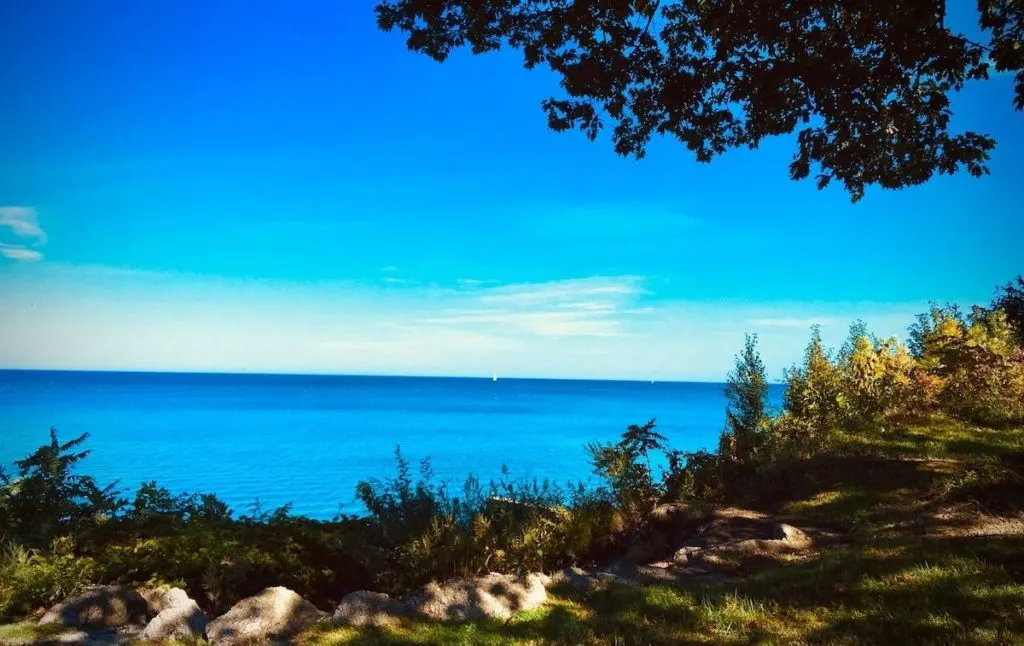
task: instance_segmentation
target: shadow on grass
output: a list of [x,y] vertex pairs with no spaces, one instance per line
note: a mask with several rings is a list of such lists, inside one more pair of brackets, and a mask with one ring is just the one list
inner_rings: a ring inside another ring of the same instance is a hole
[[914,514],[913,506],[928,492],[935,489],[956,468],[954,463],[934,463],[868,456],[826,455],[805,460],[790,462],[761,474],[743,502],[755,509],[783,516],[791,523],[845,532],[886,523],[897,523],[909,520]]
[[838,548],[794,564],[780,558],[773,566],[740,582],[697,587],[668,585],[616,586],[587,592],[556,590],[548,608],[520,615],[511,622],[476,622],[458,625],[411,621],[394,628],[324,630],[307,635],[302,644],[496,644],[519,643],[594,644],[798,643],[1015,643],[1024,638],[1024,565],[1019,557],[1024,551],[1024,539],[929,539],[880,542],[869,546]]

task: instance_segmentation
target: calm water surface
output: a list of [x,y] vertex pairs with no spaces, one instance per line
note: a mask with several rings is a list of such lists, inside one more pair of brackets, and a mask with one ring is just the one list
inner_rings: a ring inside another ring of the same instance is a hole
[[[629,423],[641,423],[654,416],[674,447],[688,449],[714,447],[723,424],[725,403],[722,384],[539,380],[326,376],[0,371],[0,464],[8,465],[44,442],[52,425],[64,440],[88,431],[91,452],[82,469],[105,483],[117,479],[129,489],[150,478],[174,491],[214,492],[241,513],[257,497],[266,508],[293,502],[293,512],[326,519],[340,511],[359,512],[353,489],[358,480],[392,475],[394,446],[414,462],[429,455],[438,479],[461,479],[470,472],[485,479],[498,476],[504,463],[513,475],[562,481],[592,478],[583,446],[589,440],[613,440]],[[778,401],[782,390],[775,386],[771,395]]]

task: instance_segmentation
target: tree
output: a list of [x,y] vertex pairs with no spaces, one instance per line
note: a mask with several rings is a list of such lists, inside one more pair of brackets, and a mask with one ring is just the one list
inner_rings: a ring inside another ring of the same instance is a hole
[[[629,527],[637,528],[653,507],[661,492],[653,480],[648,451],[655,450],[666,451],[667,439],[655,430],[657,421],[652,419],[643,425],[629,425],[616,444],[592,442],[585,445],[595,472],[608,483],[616,505]],[[645,462],[639,461],[642,456]]]
[[628,426],[623,435],[622,442],[625,447],[633,453],[644,457],[649,473],[651,470],[649,452],[653,450],[665,450],[667,441],[666,437],[656,431],[656,420],[652,418],[642,426],[634,424]]
[[616,153],[642,158],[652,135],[674,135],[703,163],[736,146],[755,149],[764,138],[799,130],[797,151],[788,171],[793,179],[805,179],[814,171],[819,189],[840,181],[857,201],[870,184],[892,189],[921,184],[937,173],[951,174],[965,168],[974,177],[989,173],[986,163],[996,141],[984,134],[952,131],[949,96],[971,80],[988,78],[989,71],[1016,72],[1015,108],[1024,111],[1024,3],[1020,0],[979,0],[979,24],[989,43],[977,43],[944,25],[944,3],[939,0],[840,0],[796,2],[785,0],[429,0],[382,0],[376,7],[378,27],[407,33],[407,47],[443,62],[454,49],[468,45],[475,55],[508,46],[522,51],[527,69],[545,63],[560,77],[564,95],[541,102],[552,130],[580,129],[593,141],[609,121]]
[[727,418],[727,430],[723,437],[723,445],[734,443],[734,450],[730,451],[732,457],[744,464],[753,464],[764,442],[768,429],[767,398],[768,388],[763,363],[757,351],[757,335],[746,335],[743,351],[736,357],[734,369],[729,373],[725,393],[728,403],[726,414]]
[[992,305],[994,309],[1001,309],[1005,314],[1007,319],[1015,329],[1018,345],[1024,349],[1024,276],[1018,276],[1015,283],[1011,281],[1001,288],[1002,293],[997,296]]
[[31,546],[44,545],[52,538],[66,532],[73,533],[115,513],[124,506],[124,501],[118,498],[117,482],[104,487],[98,486],[92,477],[75,474],[76,465],[90,454],[79,449],[89,436],[84,434],[63,444],[59,441],[55,429],[50,429],[50,442],[43,445],[27,457],[14,463],[17,470],[17,478],[11,478],[5,474],[0,478],[0,528],[12,538]]
[[808,424],[812,442],[819,443],[826,440],[831,430],[840,425],[843,418],[843,408],[842,377],[839,367],[834,363],[821,338],[819,326],[813,326],[810,343],[805,351],[803,364],[785,371],[786,391],[784,397],[784,407],[787,412]]

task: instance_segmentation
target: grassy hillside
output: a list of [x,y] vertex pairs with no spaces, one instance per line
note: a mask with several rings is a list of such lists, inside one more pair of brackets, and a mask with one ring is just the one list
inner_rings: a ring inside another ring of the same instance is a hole
[[[834,537],[829,545],[784,555],[756,554],[716,564],[729,578],[718,583],[618,584],[591,591],[556,590],[551,603],[541,611],[521,614],[508,623],[483,622],[455,625],[408,621],[392,629],[320,629],[302,636],[302,644],[517,644],[553,642],[579,644],[791,643],[1024,643],[1024,432],[1023,428],[992,430],[939,417],[901,431],[843,434],[829,454],[803,461],[783,487],[766,487],[750,497],[750,511],[770,514],[795,526]],[[776,496],[780,488],[793,493]]]

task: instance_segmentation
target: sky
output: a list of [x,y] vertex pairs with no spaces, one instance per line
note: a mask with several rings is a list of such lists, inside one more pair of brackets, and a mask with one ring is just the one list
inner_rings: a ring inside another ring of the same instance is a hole
[[[1024,166],[1024,115],[1012,110],[1012,78],[1006,74],[970,86],[954,100],[954,126],[989,133],[998,139],[989,177],[948,176],[899,192],[872,190],[856,205],[838,185],[824,191],[787,177],[795,139],[783,136],[701,165],[675,140],[654,140],[642,162],[615,155],[608,140],[548,131],[540,100],[559,92],[557,78],[543,70],[525,71],[517,52],[457,53],[442,65],[406,50],[403,36],[376,29],[371,1],[277,3],[56,0],[0,3],[0,329],[0,368],[14,368],[508,376],[721,381],[748,331],[756,334],[771,379],[799,357],[812,325],[820,325],[825,340],[838,346],[852,320],[862,318],[879,335],[901,334],[928,302],[986,303],[999,285],[1024,272],[1019,196]],[[970,19],[970,5],[953,3],[951,20]]]

